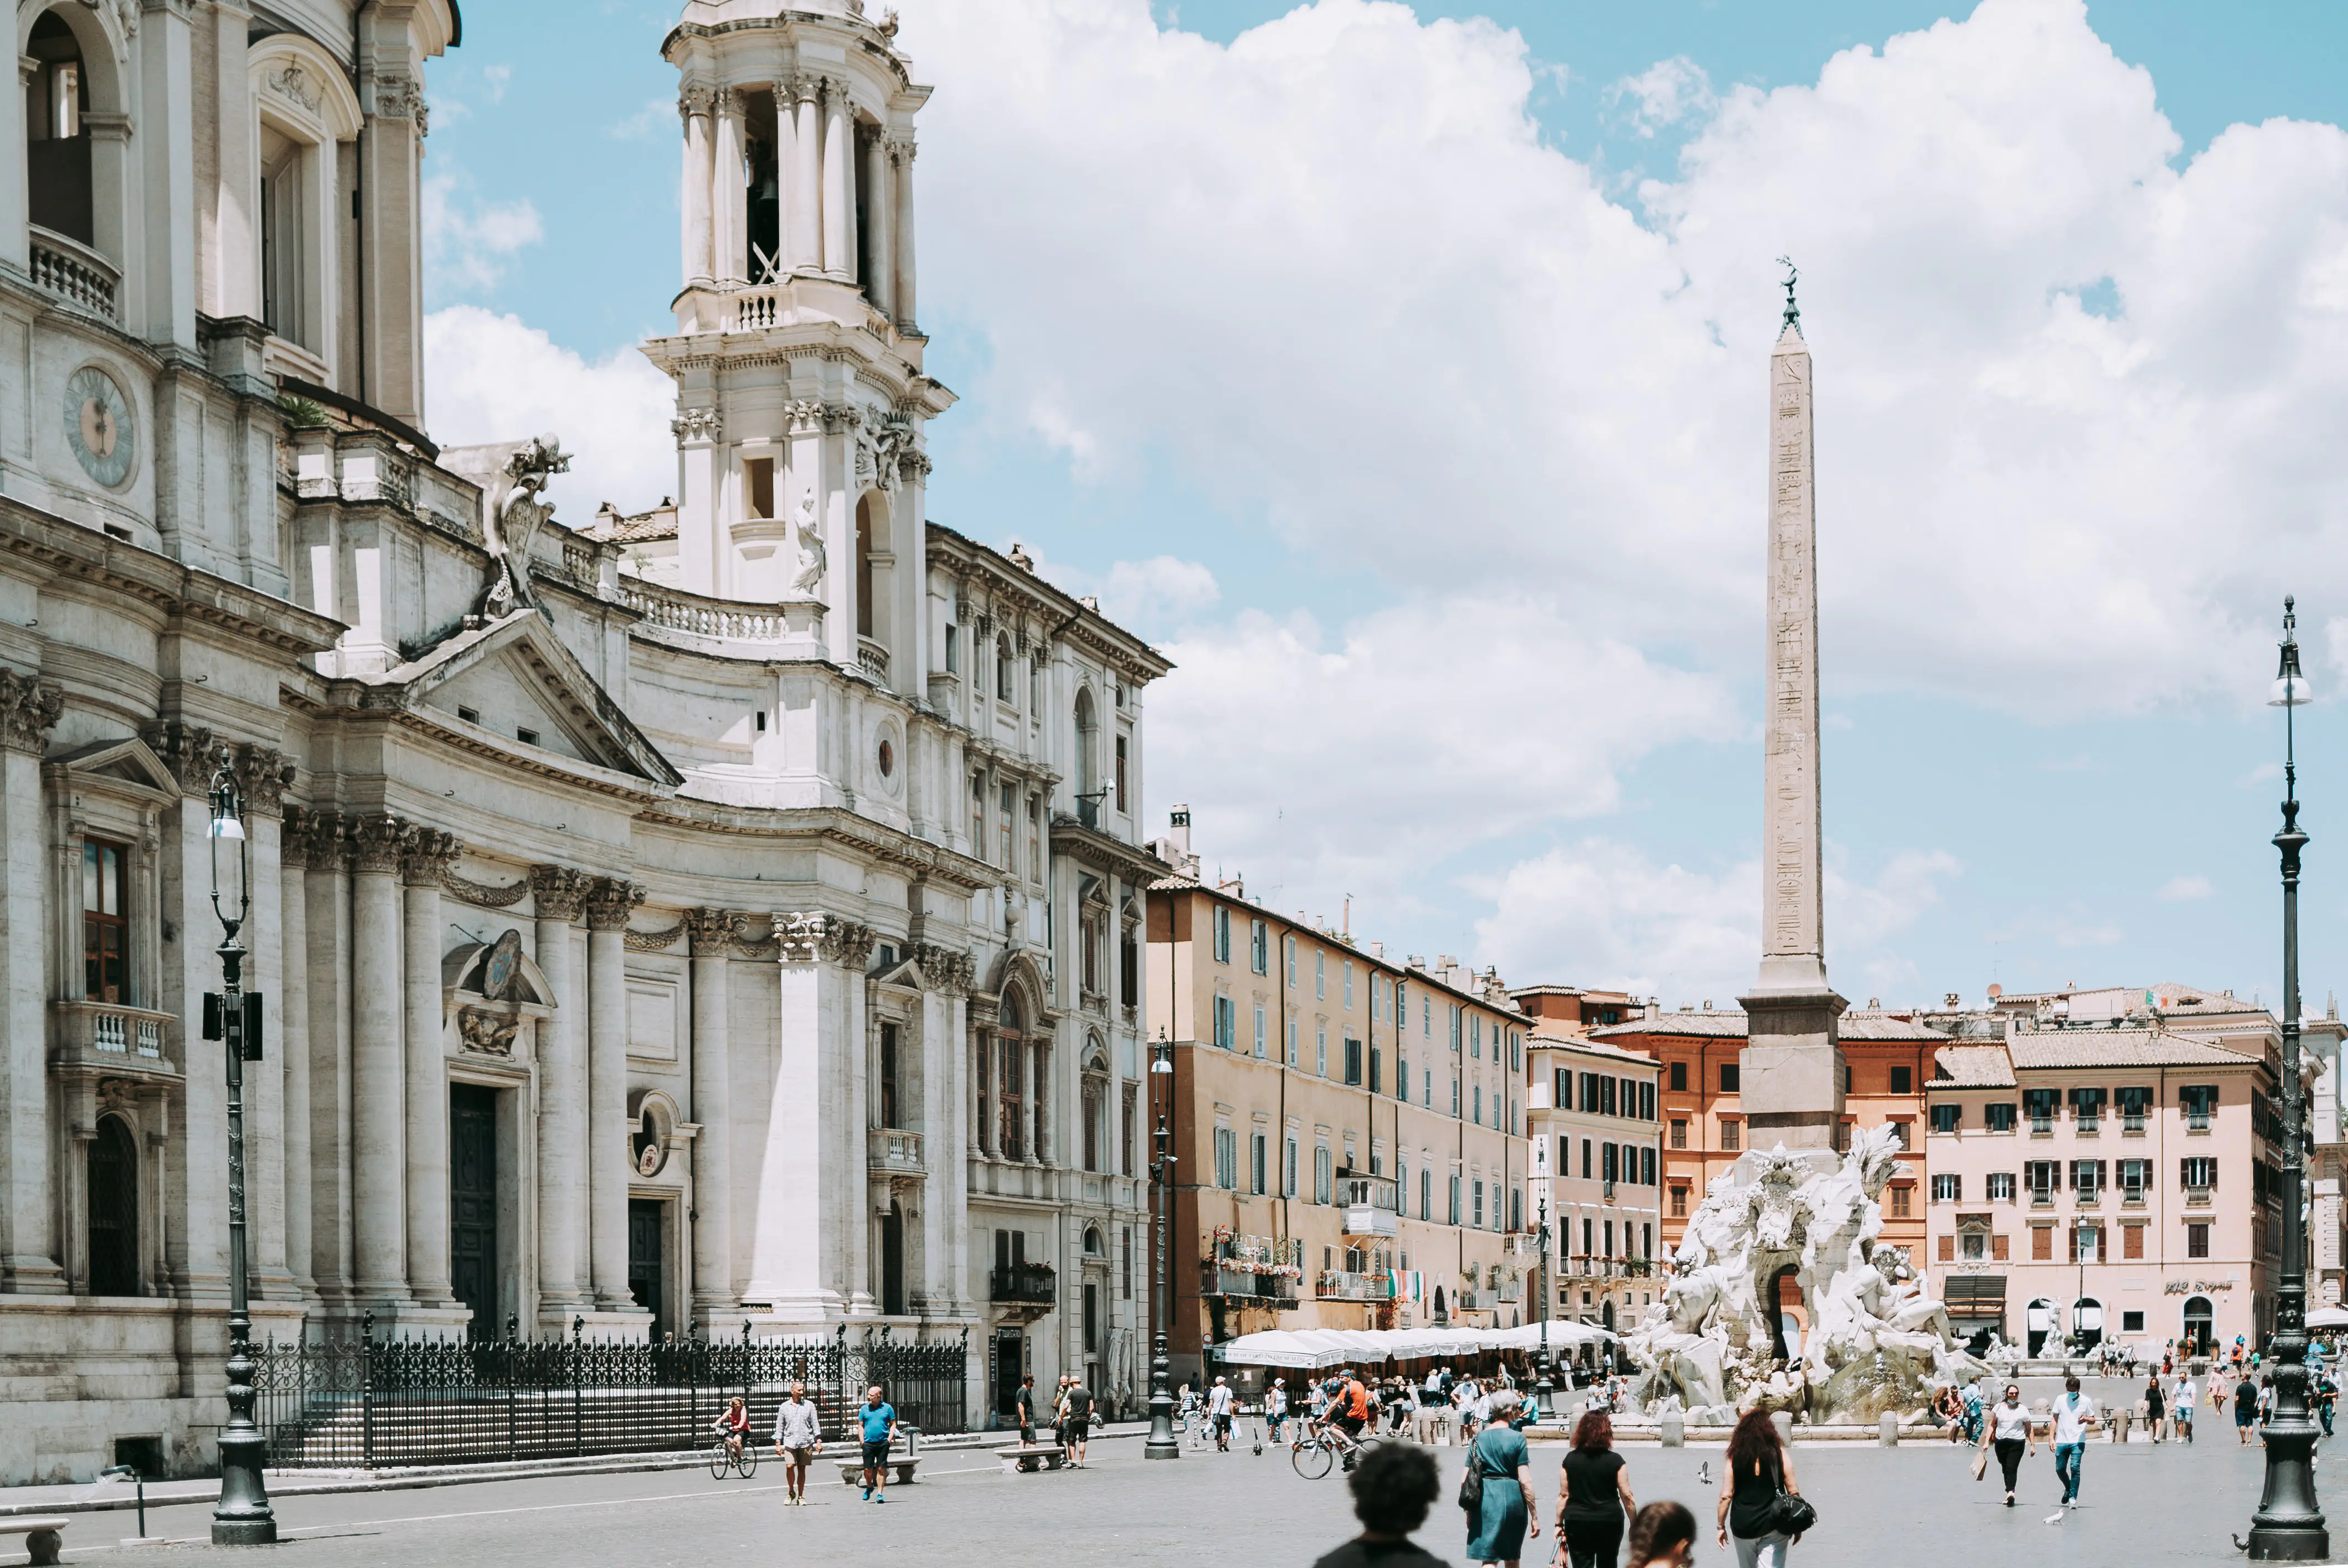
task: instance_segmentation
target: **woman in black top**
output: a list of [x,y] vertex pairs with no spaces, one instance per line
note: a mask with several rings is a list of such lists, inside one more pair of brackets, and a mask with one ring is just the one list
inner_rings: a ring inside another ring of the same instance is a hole
[[1719,1544],[1727,1547],[1733,1534],[1739,1568],[1785,1568],[1790,1538],[1770,1528],[1770,1508],[1779,1491],[1799,1494],[1793,1467],[1768,1412],[1756,1409],[1743,1416],[1731,1437],[1727,1457],[1732,1484],[1721,1488],[1717,1513]]
[[1574,1433],[1571,1450],[1563,1462],[1557,1522],[1560,1534],[1569,1552],[1570,1568],[1616,1568],[1627,1515],[1637,1511],[1623,1460],[1612,1448],[1611,1419],[1603,1410],[1592,1409],[1581,1416]]

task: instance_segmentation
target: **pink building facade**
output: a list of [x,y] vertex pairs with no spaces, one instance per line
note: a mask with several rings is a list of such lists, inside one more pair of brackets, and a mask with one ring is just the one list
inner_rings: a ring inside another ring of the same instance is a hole
[[2273,1058],[2186,1038],[2159,1026],[2032,1029],[2017,1019],[2003,1042],[1944,1046],[1927,1091],[1927,1274],[1962,1336],[1991,1330],[2050,1358],[2116,1338],[2155,1357],[2171,1340],[2221,1347],[2240,1334],[2254,1343],[2271,1318],[2271,1272],[2279,1266],[2279,1146],[2272,1144]]

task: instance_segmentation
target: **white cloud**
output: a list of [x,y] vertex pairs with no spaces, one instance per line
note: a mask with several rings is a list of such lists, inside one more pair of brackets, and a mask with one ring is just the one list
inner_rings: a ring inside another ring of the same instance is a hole
[[1097,597],[1105,615],[1146,633],[1183,625],[1213,608],[1221,594],[1213,572],[1200,563],[1162,555],[1145,559],[1115,562]]
[[636,111],[608,127],[608,134],[615,139],[641,139],[658,135],[675,136],[678,111],[676,99],[672,97],[657,97],[646,100]]
[[1625,112],[1628,124],[1641,138],[1653,138],[1660,128],[1673,126],[1687,118],[1708,117],[1718,106],[1707,72],[1691,59],[1682,55],[1658,62],[1638,76],[1625,77],[1608,87],[1605,97],[1609,108]]
[[427,424],[434,438],[445,446],[508,440],[552,432],[574,456],[571,469],[550,486],[559,521],[583,528],[606,498],[626,511],[643,510],[676,487],[675,449],[667,431],[675,402],[674,384],[632,346],[592,364],[512,315],[461,304],[433,313],[426,321]]
[[462,171],[446,171],[427,176],[421,184],[424,210],[424,254],[428,290],[438,294],[464,294],[484,290],[498,282],[517,251],[543,239],[542,222],[534,204],[527,197],[506,201],[482,200]]
[[1445,856],[1557,819],[1601,815],[1618,804],[1618,770],[1663,743],[1736,728],[1731,700],[1711,678],[1660,666],[1623,644],[1588,634],[1560,600],[1497,595],[1408,601],[1356,620],[1331,637],[1308,615],[1276,620],[1251,610],[1219,625],[1195,627],[1164,645],[1179,674],[1149,691],[1148,800],[1192,806],[1195,847],[1210,866],[1244,874],[1258,895],[1334,912],[1346,893],[1394,914],[1437,895],[1426,868]]
[[[1725,1008],[1754,980],[1757,964],[1761,893],[1758,862],[1747,859],[1716,872],[1657,863],[1630,845],[1595,836],[1518,863],[1485,887],[1493,912],[1477,924],[1478,962],[1497,964],[1513,984],[1563,981],[1655,996],[1667,1006],[1711,1000]],[[1880,990],[1916,978],[1890,944],[1941,898],[1941,884],[1962,874],[1954,856],[1935,850],[1904,852],[1892,858],[1871,882],[1857,882],[1829,865],[1825,889],[1829,974],[1863,974]]]
[[[1818,356],[1822,593],[1828,686],[1932,690],[2043,717],[2247,698],[2262,678],[2278,540],[2314,570],[2348,567],[2348,466],[2332,435],[2348,415],[2348,135],[2286,120],[2234,128],[2184,167],[2147,74],[2115,58],[2076,0],[1987,0],[1971,17],[1834,56],[1813,86],[1727,90],[1671,179],[1642,187],[1644,226],[1582,165],[1543,140],[1527,108],[1536,78],[1521,38],[1482,20],[1429,20],[1373,0],[1318,0],[1220,44],[1156,26],[1143,0],[908,1],[904,38],[937,94],[923,115],[924,300],[985,334],[989,366],[963,411],[1057,446],[1084,474],[1133,474],[1161,458],[1319,557],[1433,593],[1473,592],[1492,579],[1574,581],[1589,629],[1746,672],[1759,641],[1764,358],[1776,330],[1774,255],[1803,261],[1805,323]],[[1694,81],[1649,71],[1637,113],[1695,112]],[[2106,320],[2080,306],[2106,278],[2124,309]],[[1118,323],[1114,352],[1074,323]]]
[[2163,901],[2192,901],[2210,897],[2215,890],[2209,878],[2196,875],[2180,875],[2167,881],[2157,891],[2156,897]]

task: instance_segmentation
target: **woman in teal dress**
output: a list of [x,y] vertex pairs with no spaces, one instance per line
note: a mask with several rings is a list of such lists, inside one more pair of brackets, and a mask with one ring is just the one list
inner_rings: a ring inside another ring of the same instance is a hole
[[1492,1423],[1480,1431],[1470,1447],[1468,1463],[1478,1467],[1484,1479],[1480,1508],[1470,1519],[1467,1556],[1471,1563],[1496,1563],[1516,1568],[1527,1534],[1540,1535],[1539,1518],[1529,1507],[1529,1455],[1526,1441],[1514,1423],[1521,1402],[1515,1391],[1504,1390],[1492,1396]]

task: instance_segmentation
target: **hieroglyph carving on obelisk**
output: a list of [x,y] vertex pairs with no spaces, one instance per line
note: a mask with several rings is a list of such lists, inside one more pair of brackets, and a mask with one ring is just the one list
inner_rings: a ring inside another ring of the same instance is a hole
[[1755,992],[1742,999],[1747,1016],[1747,1043],[1741,1056],[1740,1102],[1757,1150],[1780,1142],[1791,1149],[1828,1150],[1843,1108],[1843,1076],[1836,1025],[1847,1004],[1827,983],[1823,939],[1815,475],[1811,362],[1798,326],[1790,265],[1784,324],[1771,358],[1769,397],[1767,640],[1762,953]]

